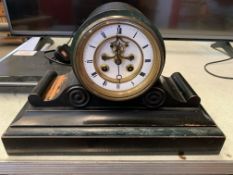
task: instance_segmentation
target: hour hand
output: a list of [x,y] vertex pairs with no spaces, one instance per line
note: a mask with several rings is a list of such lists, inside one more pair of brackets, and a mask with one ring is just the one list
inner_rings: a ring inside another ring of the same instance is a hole
[[116,58],[115,57],[115,55],[113,56],[108,56],[107,54],[103,54],[102,56],[102,60],[106,61],[112,59]]

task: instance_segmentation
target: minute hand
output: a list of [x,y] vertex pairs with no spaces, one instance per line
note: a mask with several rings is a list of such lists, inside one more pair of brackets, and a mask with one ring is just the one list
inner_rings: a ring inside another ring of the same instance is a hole
[[123,59],[121,60],[125,59],[131,61],[135,59],[133,58],[135,58],[133,54],[128,55],[130,56],[126,56],[120,55],[120,59]]

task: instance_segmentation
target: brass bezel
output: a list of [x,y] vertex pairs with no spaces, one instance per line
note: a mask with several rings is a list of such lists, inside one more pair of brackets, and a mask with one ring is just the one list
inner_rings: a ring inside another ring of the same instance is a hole
[[[77,77],[83,86],[88,89],[91,93],[108,100],[117,101],[128,100],[136,97],[142,94],[151,87],[160,75],[161,70],[163,66],[162,64],[161,49],[159,44],[160,40],[159,39],[152,30],[152,29],[140,21],[136,19],[123,16],[110,16],[108,17],[102,18],[98,20],[91,24],[83,30],[79,37],[75,46],[75,54],[73,60],[73,69]],[[116,91],[108,90],[96,84],[90,79],[85,70],[84,65],[83,54],[84,48],[91,35],[91,34],[95,32],[101,28],[106,25],[111,25],[113,24],[125,24],[130,25],[135,27],[142,32],[147,36],[150,42],[153,47],[153,51],[155,55],[151,71],[144,81],[140,84],[136,86],[129,90],[120,91]]]

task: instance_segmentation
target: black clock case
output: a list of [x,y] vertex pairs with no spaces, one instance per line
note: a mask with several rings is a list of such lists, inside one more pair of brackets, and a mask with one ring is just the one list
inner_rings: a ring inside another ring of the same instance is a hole
[[29,96],[28,101],[1,138],[8,154],[15,155],[38,154],[42,155],[63,154],[134,154],[218,154],[223,146],[225,140],[225,136],[201,105],[199,96],[194,91],[180,73],[175,73],[168,77],[161,76],[152,88],[143,95],[135,99],[122,102],[114,102],[101,99],[86,91],[80,84],[72,72],[65,75],[66,80],[56,86],[57,90],[53,99],[45,100],[46,95],[55,83],[55,79],[59,77],[56,72],[50,71],[45,75],[34,89]]

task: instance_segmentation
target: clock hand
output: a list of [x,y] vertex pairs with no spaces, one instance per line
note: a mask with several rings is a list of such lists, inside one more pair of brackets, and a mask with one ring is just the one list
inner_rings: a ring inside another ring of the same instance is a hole
[[119,89],[120,88],[121,78],[122,80],[122,75],[120,73],[120,65],[117,65],[118,71],[116,78],[118,81],[117,89],[118,88]]
[[109,56],[108,55],[104,53],[102,56],[102,60],[106,61],[112,59],[114,59],[116,56],[117,55]]
[[126,56],[120,55],[121,59],[126,59],[130,61],[134,60],[134,58],[135,58],[133,54],[128,55],[130,56]]

